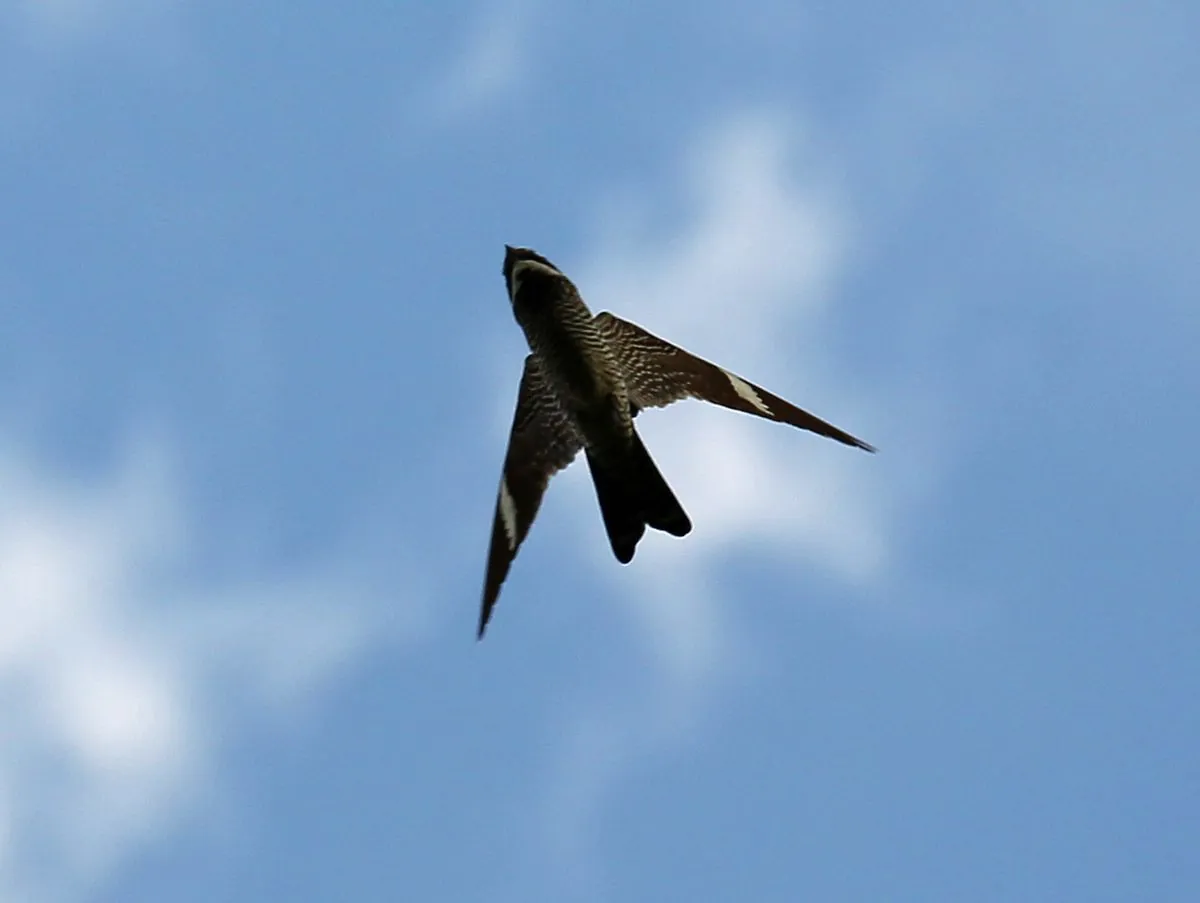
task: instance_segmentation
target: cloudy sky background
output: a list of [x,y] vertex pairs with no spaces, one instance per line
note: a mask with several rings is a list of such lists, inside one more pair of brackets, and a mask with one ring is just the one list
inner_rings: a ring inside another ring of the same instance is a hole
[[[1200,408],[1198,8],[1186,2],[964,4],[649,3],[618,9],[547,3],[298,5],[87,0],[5,0],[0,10],[0,901],[336,899],[1194,900],[1200,888],[1200,606]],[[557,477],[481,645],[473,637],[492,507],[524,348],[498,274],[505,242],[535,246],[574,276],[595,309],[610,308],[772,389],[880,447],[876,457],[722,410],[682,405],[645,416],[639,429],[697,525],[686,541],[651,534],[628,569],[611,560],[583,466]]]

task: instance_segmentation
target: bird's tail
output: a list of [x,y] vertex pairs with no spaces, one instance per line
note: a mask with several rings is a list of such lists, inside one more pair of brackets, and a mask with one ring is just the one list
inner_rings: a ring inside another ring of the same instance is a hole
[[616,558],[623,564],[631,560],[647,525],[675,536],[683,536],[690,532],[692,526],[689,518],[647,451],[635,429],[632,447],[616,461],[598,458],[588,449],[587,457],[604,523]]

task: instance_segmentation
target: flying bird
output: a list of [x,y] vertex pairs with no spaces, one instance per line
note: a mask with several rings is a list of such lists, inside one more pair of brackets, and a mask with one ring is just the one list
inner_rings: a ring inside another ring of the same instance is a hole
[[691,521],[641,441],[633,421],[641,410],[693,398],[798,427],[873,453],[874,447],[734,374],[605,311],[593,316],[574,284],[546,258],[531,249],[507,246],[502,270],[515,318],[525,334],[531,352],[526,358],[495,508],[477,637],[482,638],[506,575],[534,520],[550,478],[584,452],[593,481],[603,521],[614,555],[622,564],[630,562],[647,526],[681,537],[691,532]]

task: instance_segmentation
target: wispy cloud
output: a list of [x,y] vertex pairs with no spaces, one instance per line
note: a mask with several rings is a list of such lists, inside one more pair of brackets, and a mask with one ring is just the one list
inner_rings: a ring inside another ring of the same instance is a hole
[[6,17],[33,42],[50,47],[75,47],[113,35],[136,24],[144,40],[147,28],[179,5],[179,0],[18,0],[10,8]]
[[460,121],[515,90],[527,75],[525,46],[533,20],[533,0],[498,0],[481,7],[474,22],[464,36],[461,50],[453,56],[445,70],[435,77],[432,90],[422,99],[421,107],[442,124]]
[[[789,121],[763,113],[739,115],[704,136],[687,155],[682,189],[687,217],[678,228],[662,234],[618,234],[595,252],[579,274],[593,307],[613,309],[676,342],[772,388],[851,431],[872,438],[867,415],[872,405],[836,389],[835,366],[825,352],[832,326],[829,307],[850,239],[843,207],[816,154],[810,153]],[[753,546],[804,558],[842,578],[863,583],[879,573],[887,560],[883,512],[867,489],[869,458],[832,443],[698,404],[683,404],[639,418],[639,427],[697,525],[677,560],[677,544],[652,537],[653,554],[685,568],[700,566],[728,547]],[[682,623],[666,627],[672,638],[698,629],[690,611]],[[655,648],[670,649],[680,641],[661,636]]]
[[[870,474],[871,457],[821,439],[693,402],[638,418],[648,446],[694,520],[695,530],[683,541],[650,534],[632,568],[614,570],[607,548],[595,550],[594,558],[616,585],[647,654],[649,674],[636,699],[592,698],[577,704],[563,731],[564,749],[548,802],[553,835],[578,853],[579,839],[588,836],[607,790],[635,763],[661,753],[688,735],[720,685],[752,668],[742,636],[718,588],[719,565],[738,550],[785,569],[796,564],[863,589],[877,584],[889,568],[888,499]],[[608,308],[753,379],[867,439],[877,439],[870,403],[836,387],[840,370],[825,352],[837,320],[831,307],[852,240],[845,208],[823,162],[792,121],[767,111],[734,116],[716,125],[685,154],[679,196],[649,197],[643,202],[685,211],[676,226],[655,230],[642,226],[651,218],[637,204],[608,215],[597,230],[604,236],[572,271],[594,310]],[[586,474],[572,474],[563,481],[581,496],[577,507],[594,527],[594,503]]]
[[205,811],[200,802],[217,781],[218,736],[248,718],[292,710],[342,671],[379,630],[370,588],[341,574],[335,561],[296,573],[261,573],[211,579],[196,565],[194,540],[169,457],[160,442],[136,444],[116,473],[85,483],[42,468],[26,454],[8,447],[0,455],[0,749],[0,899],[76,899],[128,857],[182,822]]

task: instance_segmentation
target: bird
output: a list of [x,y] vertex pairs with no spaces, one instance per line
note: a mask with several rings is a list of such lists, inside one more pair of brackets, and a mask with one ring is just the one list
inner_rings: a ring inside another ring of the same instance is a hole
[[640,439],[633,421],[642,410],[692,398],[801,428],[873,454],[875,447],[735,374],[606,311],[593,315],[573,282],[548,259],[530,248],[506,245],[502,271],[515,320],[524,333],[528,345],[495,506],[477,634],[482,640],[507,573],[534,521],[551,478],[584,452],[611,548],[618,561],[628,565],[647,526],[680,538],[692,531],[691,521]]

